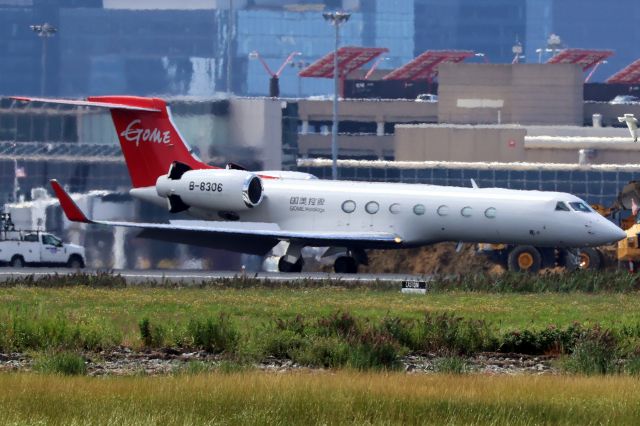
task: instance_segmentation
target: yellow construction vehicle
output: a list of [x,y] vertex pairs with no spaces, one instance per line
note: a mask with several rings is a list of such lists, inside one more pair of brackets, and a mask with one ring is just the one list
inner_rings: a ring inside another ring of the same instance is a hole
[[640,229],[640,223],[638,223],[638,217],[640,201],[640,182],[632,181],[625,186],[619,195],[615,205],[622,210],[631,210],[631,214],[620,222],[619,226],[626,231],[627,237],[621,240],[617,244],[617,250],[616,252],[619,268],[625,268],[632,272],[637,272],[640,265],[640,249],[639,245]]

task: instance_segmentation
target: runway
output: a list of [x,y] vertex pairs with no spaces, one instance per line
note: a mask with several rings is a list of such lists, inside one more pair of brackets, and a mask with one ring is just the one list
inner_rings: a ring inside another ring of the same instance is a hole
[[[183,270],[107,270],[83,269],[78,272],[85,274],[96,274],[108,272],[123,277],[129,285],[138,285],[152,282],[159,285],[170,284],[199,285],[212,280],[242,278],[273,282],[308,281],[332,281],[345,283],[354,282],[362,283],[371,282],[401,283],[405,281],[431,281],[434,276],[424,276],[405,274],[343,274],[312,272],[293,273],[263,272],[213,271]],[[79,271],[66,268],[0,268],[0,282],[32,276],[39,278],[55,274],[62,275],[72,275]]]

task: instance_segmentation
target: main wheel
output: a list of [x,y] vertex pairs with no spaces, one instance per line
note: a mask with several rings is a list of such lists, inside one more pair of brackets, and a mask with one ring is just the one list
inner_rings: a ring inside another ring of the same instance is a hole
[[285,260],[285,256],[281,256],[278,262],[278,270],[281,272],[287,272],[298,273],[302,271],[303,264],[303,260],[301,256],[294,264]]
[[508,267],[509,271],[520,272],[525,272],[536,273],[541,269],[542,259],[540,252],[534,246],[517,246],[509,253],[508,260]]
[[67,263],[67,267],[74,269],[80,269],[85,267],[84,262],[81,256],[77,255],[72,255],[69,259]]
[[580,250],[579,263],[579,269],[586,270],[599,270],[601,266],[602,262],[602,256],[600,252],[596,249],[592,248],[584,248]]
[[334,271],[337,273],[346,273],[350,274],[353,273],[357,273],[358,269],[358,263],[353,257],[349,256],[340,256],[335,260],[334,267]]
[[14,255],[16,256],[13,256],[10,262],[10,266],[16,268],[21,268],[25,266],[25,263],[23,257],[19,255]]

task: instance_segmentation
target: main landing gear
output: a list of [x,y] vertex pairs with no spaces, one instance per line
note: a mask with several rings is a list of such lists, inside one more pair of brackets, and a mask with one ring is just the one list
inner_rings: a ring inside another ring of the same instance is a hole
[[[334,247],[329,247],[322,257],[336,256],[333,267],[335,273],[346,274],[354,274],[358,272],[359,265],[368,265],[368,259],[365,251],[361,249],[349,249]],[[287,249],[286,253],[278,261],[278,269],[280,272],[293,273],[298,273],[302,271],[304,263],[301,253],[302,247],[291,244]]]
[[281,256],[278,262],[278,271],[283,272],[298,273],[302,271],[302,268],[304,263],[302,257],[299,257],[297,261],[291,262],[286,259],[287,256]]

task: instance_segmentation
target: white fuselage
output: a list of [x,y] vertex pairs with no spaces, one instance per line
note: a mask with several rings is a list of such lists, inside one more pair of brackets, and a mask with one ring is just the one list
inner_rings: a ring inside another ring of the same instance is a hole
[[[570,203],[585,203],[577,197],[566,193],[485,188],[452,187],[418,184],[386,183],[372,183],[343,181],[280,179],[263,179],[264,197],[259,206],[238,212],[240,222],[276,223],[281,230],[329,232],[370,231],[394,233],[402,240],[401,246],[416,246],[445,241],[527,244],[538,246],[574,247],[595,246],[619,240],[624,237],[623,230],[592,210],[580,211]],[[166,206],[166,199],[156,196],[155,187],[134,189],[131,195]],[[220,220],[218,211],[192,208],[187,212],[198,219]],[[218,193],[202,192],[201,197],[217,197]],[[556,210],[559,202],[565,203],[569,210]]]

